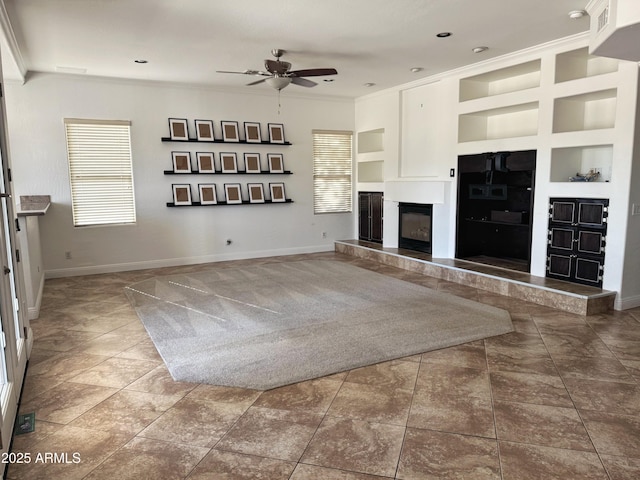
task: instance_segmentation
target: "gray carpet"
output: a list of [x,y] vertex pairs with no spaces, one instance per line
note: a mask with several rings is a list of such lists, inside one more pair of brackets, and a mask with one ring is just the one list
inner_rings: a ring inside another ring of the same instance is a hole
[[510,332],[513,328],[509,313],[500,309],[432,290],[344,263],[327,260],[308,260],[295,262],[275,263],[231,269],[214,267],[206,272],[158,277],[126,287],[128,296],[175,380],[241,387],[263,390],[385,361]]

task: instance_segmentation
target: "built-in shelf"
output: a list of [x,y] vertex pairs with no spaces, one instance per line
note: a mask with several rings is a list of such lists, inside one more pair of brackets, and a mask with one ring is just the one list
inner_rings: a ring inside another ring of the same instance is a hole
[[459,101],[463,102],[470,100],[498,95],[539,87],[540,83],[541,61],[539,59],[516,65],[474,76],[460,80]]
[[190,142],[197,143],[221,143],[229,145],[239,144],[252,145],[267,145],[280,146],[284,145],[288,146],[292,144],[290,142],[278,143],[266,141],[256,142],[249,142],[242,140],[235,142],[227,142],[221,139],[209,140],[199,140],[195,138],[191,138],[187,140],[176,140],[169,137],[162,137],[161,140],[163,142],[167,142],[190,143]]
[[384,128],[380,128],[367,131],[358,132],[357,137],[357,153],[382,152],[384,149]]
[[617,89],[612,89],[602,90],[568,97],[556,98],[554,104],[553,133],[580,131],[614,128],[615,126],[617,96]]
[[289,175],[293,173],[287,170],[283,172],[272,172],[268,171],[254,172],[247,172],[243,170],[240,170],[236,172],[223,172],[219,171],[213,172],[200,172],[196,170],[189,172],[176,172],[172,170],[165,170],[164,173],[166,175],[239,175],[237,174],[244,175]]
[[550,182],[571,182],[570,177],[575,177],[577,173],[584,174],[592,170],[599,172],[599,176],[593,182],[609,182],[611,178],[613,159],[613,144],[606,145],[596,145],[575,147],[557,148],[553,148],[551,154],[551,159]]
[[556,56],[555,83],[560,83],[614,72],[618,71],[618,60],[609,58],[590,55],[588,51],[588,47],[578,49],[563,53]]
[[253,205],[274,204],[278,204],[293,203],[293,200],[289,199],[284,200],[286,201],[273,202],[272,200],[264,200],[264,202],[252,202],[245,200],[242,201],[242,203],[228,203],[225,201],[221,201],[217,203],[213,204],[203,204],[200,202],[193,202],[188,205],[177,205],[172,202],[167,202],[166,207],[174,207],[178,208],[183,207],[198,207],[196,206],[209,207],[224,206],[228,205],[232,206],[241,205]]
[[458,142],[466,142],[517,137],[537,135],[538,131],[538,102],[531,102],[523,104],[486,110],[459,115]]
[[384,182],[384,160],[379,160],[375,161],[358,162],[357,169],[357,181],[362,183],[373,182]]

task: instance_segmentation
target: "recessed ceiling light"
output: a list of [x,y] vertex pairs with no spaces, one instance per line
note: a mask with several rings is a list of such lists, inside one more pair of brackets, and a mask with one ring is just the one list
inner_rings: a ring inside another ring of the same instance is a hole
[[475,47],[472,49],[473,53],[480,53],[485,51],[488,50],[488,47],[484,46],[478,46],[480,47]]
[[134,60],[134,62],[140,64],[144,64],[148,63],[148,61],[143,59],[138,59]]
[[584,10],[572,10],[574,11],[570,11],[569,14],[568,14],[571,19],[579,19],[587,15],[587,12]]
[[450,32],[441,32],[436,35],[436,37],[443,38],[445,38],[450,36],[453,34]]
[[376,86],[375,85],[375,83],[372,83],[371,82],[363,84],[363,86],[368,87]]
[[410,72],[417,73],[423,70],[423,68],[421,67],[414,67],[409,70],[412,71]]

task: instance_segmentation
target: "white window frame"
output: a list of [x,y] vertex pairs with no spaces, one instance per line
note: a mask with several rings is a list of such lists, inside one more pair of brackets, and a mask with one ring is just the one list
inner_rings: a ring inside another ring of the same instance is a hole
[[64,118],[67,149],[67,154],[74,227],[80,227],[106,225],[135,224],[136,216],[131,147],[130,121]]
[[313,150],[314,214],[341,213],[351,213],[353,209],[353,131],[321,130],[312,130]]

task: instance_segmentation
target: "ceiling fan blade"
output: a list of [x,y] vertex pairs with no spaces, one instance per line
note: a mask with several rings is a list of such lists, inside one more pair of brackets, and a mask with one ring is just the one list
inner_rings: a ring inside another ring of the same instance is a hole
[[337,75],[337,70],[333,68],[317,68],[313,69],[298,70],[289,72],[289,75],[297,77],[319,76],[330,75]]
[[291,67],[291,63],[282,61],[277,61],[266,59],[265,62],[265,67],[267,71],[271,73],[283,74],[288,73]]
[[317,83],[312,81],[305,78],[298,77],[294,76],[290,76],[292,77],[288,77],[291,79],[291,83],[301,86],[306,87],[313,87],[317,85]]
[[269,73],[260,71],[252,70],[246,70],[241,72],[237,71],[216,71],[216,73],[235,74],[253,75],[258,76],[271,76]]
[[[266,81],[267,79],[268,78],[264,78],[257,80],[253,82],[248,83],[247,86],[250,86],[262,83]],[[270,76],[269,77],[270,79]]]

